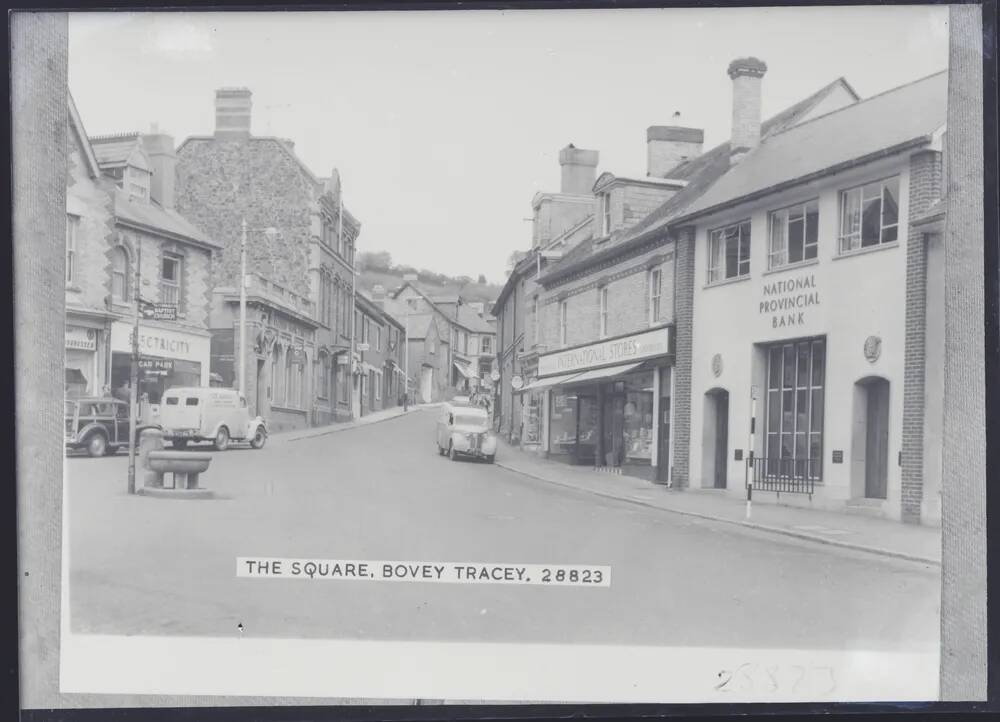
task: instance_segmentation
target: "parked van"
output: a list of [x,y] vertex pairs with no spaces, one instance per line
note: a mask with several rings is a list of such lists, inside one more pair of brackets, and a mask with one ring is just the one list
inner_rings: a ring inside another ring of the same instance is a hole
[[489,415],[482,408],[452,403],[444,406],[436,424],[436,443],[439,455],[447,455],[454,461],[460,456],[482,459],[493,464],[497,449],[497,440],[490,427]]
[[212,441],[217,450],[226,450],[231,440],[248,441],[253,448],[258,449],[263,447],[267,437],[266,422],[261,416],[250,418],[246,399],[233,389],[194,387],[171,387],[164,392],[160,410],[159,420],[165,440],[169,440],[175,448],[184,448],[189,442]]

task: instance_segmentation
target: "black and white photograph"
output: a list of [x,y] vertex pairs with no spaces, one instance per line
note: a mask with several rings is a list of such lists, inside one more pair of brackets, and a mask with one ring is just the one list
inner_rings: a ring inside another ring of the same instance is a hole
[[39,604],[22,619],[22,652],[46,670],[51,697],[23,670],[31,700],[87,695],[110,707],[132,700],[295,699],[393,703],[612,703],[919,702],[986,699],[985,413],[982,5],[256,12],[124,10],[13,14],[11,22],[15,301],[20,519],[45,509],[46,537],[21,538],[22,597],[50,594],[48,631],[30,632]]

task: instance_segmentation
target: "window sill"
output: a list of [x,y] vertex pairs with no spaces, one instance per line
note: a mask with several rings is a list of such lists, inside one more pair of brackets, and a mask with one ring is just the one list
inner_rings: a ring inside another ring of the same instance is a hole
[[306,410],[301,408],[285,406],[272,403],[270,407],[271,410],[285,412],[301,414],[306,414]]
[[841,252],[833,256],[833,260],[840,260],[857,256],[866,255],[875,252],[898,248],[900,244],[898,240],[888,243],[880,244],[848,251]]
[[802,268],[813,266],[819,264],[819,259],[817,258],[781,265],[766,271],[761,275],[769,275],[798,270]]
[[703,288],[708,289],[737,283],[751,280],[751,274],[746,274],[732,278],[706,283]]

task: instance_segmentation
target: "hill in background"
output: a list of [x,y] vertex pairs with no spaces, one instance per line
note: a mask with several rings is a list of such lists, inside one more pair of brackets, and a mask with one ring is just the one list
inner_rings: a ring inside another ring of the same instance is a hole
[[404,277],[413,274],[418,277],[410,282],[430,297],[458,295],[469,301],[482,301],[489,310],[501,291],[502,285],[488,283],[482,274],[477,278],[465,276],[454,277],[423,269],[417,269],[411,266],[393,264],[389,252],[360,252],[358,256],[358,287],[370,296],[374,287],[379,284],[389,293],[405,283]]

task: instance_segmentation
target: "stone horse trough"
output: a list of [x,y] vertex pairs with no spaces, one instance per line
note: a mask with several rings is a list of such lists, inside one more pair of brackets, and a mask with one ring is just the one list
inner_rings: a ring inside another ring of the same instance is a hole
[[[137,491],[143,495],[170,498],[210,498],[214,496],[212,491],[199,485],[199,475],[207,470],[212,460],[212,454],[206,453],[167,450],[163,449],[162,431],[156,430],[145,430],[142,434],[140,444],[140,460],[145,471],[143,487]],[[173,485],[169,487],[164,485],[164,476],[169,473],[172,477]]]

